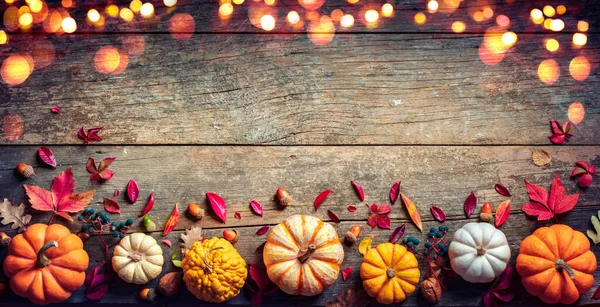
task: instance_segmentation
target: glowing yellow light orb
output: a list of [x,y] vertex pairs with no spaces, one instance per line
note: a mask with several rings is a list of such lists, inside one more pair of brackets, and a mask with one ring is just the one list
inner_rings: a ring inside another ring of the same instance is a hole
[[558,41],[555,39],[548,39],[545,44],[545,47],[548,51],[553,52],[558,50],[560,45]]
[[544,16],[542,11],[536,8],[536,9],[531,10],[530,16],[532,20],[535,24],[542,24],[544,21]]
[[68,8],[72,7],[73,3],[72,0],[62,0],[61,3],[61,4],[64,8]]
[[6,3],[10,5],[11,4],[12,4],[17,0],[5,0]]
[[482,11],[476,11],[473,15],[473,17],[472,15],[474,21],[479,22],[483,21],[485,18]]
[[195,22],[193,18],[190,14],[184,13],[177,13],[171,17],[168,23],[168,27],[169,31],[173,38],[179,40],[183,40],[191,38],[195,29]]
[[62,28],[64,32],[68,33],[72,33],[76,31],[77,27],[76,21],[72,18],[71,17],[67,17],[62,20]]
[[548,17],[552,17],[554,16],[556,12],[554,8],[552,6],[548,5],[547,5],[543,7],[543,14]]
[[590,73],[591,68],[590,63],[585,56],[578,56],[573,58],[569,65],[569,71],[571,75],[575,80],[579,81],[583,81],[587,79]]
[[561,15],[565,14],[567,10],[565,6],[563,5],[559,5],[558,7],[557,5],[556,12],[560,15]]
[[148,2],[143,4],[140,9],[140,14],[144,17],[151,17],[154,13],[154,8],[153,4]]
[[489,19],[493,17],[494,13],[492,9],[490,7],[486,7],[482,12],[483,16],[485,19]]
[[377,21],[379,17],[379,13],[375,10],[371,9],[372,10],[367,10],[365,13],[365,19],[368,23],[372,23]]
[[510,19],[505,15],[498,15],[496,19],[496,23],[500,26],[505,28],[509,26],[510,24]]
[[437,12],[437,11],[439,7],[439,3],[435,0],[432,0],[428,2],[427,6],[428,12],[433,13]]
[[381,9],[382,15],[386,17],[390,17],[393,16],[394,10],[393,4],[387,3],[383,5]]
[[33,22],[33,15],[32,17],[31,13],[23,13],[19,18],[19,23],[22,28],[26,28],[30,26]]
[[587,37],[585,34],[581,33],[575,33],[572,40],[574,45],[578,46],[582,46],[586,45],[587,41]]
[[269,5],[270,6],[274,5],[275,4],[275,0],[264,0],[265,4]]
[[414,19],[415,23],[420,25],[425,24],[427,18],[425,14],[421,12],[419,12],[415,14]]
[[[164,3],[166,7],[172,7],[176,5],[177,4],[177,0],[164,0],[163,3]],[[238,4],[235,0],[234,1],[234,3]],[[241,4],[240,2],[239,4]],[[242,2],[243,4],[243,1]]]
[[577,26],[578,31],[584,32],[588,31],[589,27],[589,23],[585,21],[581,20],[582,21],[578,21]]
[[96,53],[94,57],[94,66],[97,71],[101,73],[106,73],[104,74],[110,73],[116,70],[120,63],[120,53],[115,47],[111,46],[102,46]]
[[119,9],[117,5],[111,4],[112,5],[108,5],[105,10],[108,16],[113,17],[117,17],[119,14]]
[[275,20],[273,16],[268,14],[265,15],[260,18],[260,22],[262,29],[266,31],[270,31],[274,29],[275,27]]
[[97,22],[100,20],[100,16],[99,12],[95,9],[90,9],[88,12],[87,16],[88,20],[92,22],[93,23]]
[[507,32],[502,35],[502,40],[506,45],[511,46],[515,44],[517,40],[517,35],[513,32]]
[[134,13],[128,8],[122,8],[119,13],[119,16],[124,20],[128,22],[132,21],[134,17]]
[[344,14],[342,10],[340,9],[334,9],[331,14],[331,19],[335,22],[339,22]]
[[569,106],[568,111],[568,117],[571,122],[576,125],[580,124],[583,120],[585,115],[585,111],[583,106],[581,102],[575,101]]
[[318,45],[325,45],[332,41],[334,37],[335,33],[335,27],[332,20],[327,16],[321,16],[318,21],[314,21],[309,24],[308,29],[308,36],[310,40],[314,43]]
[[296,24],[300,21],[300,17],[298,13],[295,11],[290,11],[287,16],[287,21],[291,24]]
[[5,31],[4,30],[0,30],[0,45],[5,44],[8,42],[8,37]]
[[233,12],[233,5],[230,3],[223,3],[219,8],[219,16],[226,18],[228,18]]
[[31,3],[29,5],[31,12],[35,13],[39,13],[42,10],[43,6],[43,2],[39,0],[34,0],[36,1],[31,1]]
[[551,30],[556,32],[561,31],[564,29],[565,25],[563,21],[559,19],[555,19],[550,22],[550,28]]
[[140,12],[140,10],[142,6],[142,1],[140,0],[133,0],[132,2],[131,0],[129,7],[131,10],[131,11],[135,13]]
[[560,74],[560,69],[558,63],[552,59],[548,59],[543,61],[539,64],[537,72],[539,79],[543,82],[547,84],[552,84],[556,82],[559,78]]
[[466,27],[465,23],[460,21],[456,21],[452,23],[452,31],[456,33],[461,33],[465,31]]
[[340,23],[341,26],[347,28],[352,27],[354,24],[354,17],[348,13],[341,18]]
[[348,3],[355,4],[359,2],[359,0],[347,0]]
[[30,62],[22,55],[18,54],[11,55],[3,61],[0,70],[1,75],[4,82],[10,85],[17,85],[23,83],[29,76],[31,72]]

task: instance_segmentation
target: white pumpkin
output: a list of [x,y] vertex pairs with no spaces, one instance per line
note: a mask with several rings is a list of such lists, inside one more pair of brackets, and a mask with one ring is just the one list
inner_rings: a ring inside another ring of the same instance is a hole
[[160,275],[164,261],[161,247],[160,247],[155,239],[142,233],[134,233],[124,237],[115,248],[112,260],[112,265],[115,272],[127,283],[144,284]]
[[510,258],[511,254],[506,237],[503,232],[497,229],[489,223],[476,223],[472,222],[465,225],[455,233],[448,252],[452,269],[466,281],[474,283],[485,283],[490,282],[500,275],[505,269]]

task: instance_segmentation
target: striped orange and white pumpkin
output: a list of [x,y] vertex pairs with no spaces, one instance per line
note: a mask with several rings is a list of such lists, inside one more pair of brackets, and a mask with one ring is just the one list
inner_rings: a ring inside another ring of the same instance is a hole
[[344,257],[344,251],[334,227],[315,217],[303,215],[294,215],[277,225],[269,232],[267,241],[264,247],[263,256],[269,278],[285,293],[309,296],[320,294],[337,280],[341,264]]

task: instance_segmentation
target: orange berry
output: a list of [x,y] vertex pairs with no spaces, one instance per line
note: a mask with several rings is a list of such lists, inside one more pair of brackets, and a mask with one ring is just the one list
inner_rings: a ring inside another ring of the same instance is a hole
[[239,237],[238,232],[235,230],[231,229],[227,229],[223,231],[223,237],[227,240],[233,244],[234,244],[238,241]]
[[492,206],[490,202],[487,202],[483,204],[481,211],[483,213],[492,213]]
[[353,225],[347,233],[346,232],[345,238],[346,242],[350,244],[350,245],[356,242],[361,232],[361,227],[358,225]]
[[358,225],[353,225],[350,229],[349,231],[355,236],[358,238],[361,232],[361,227]]
[[189,204],[188,205],[187,210],[189,213],[189,214],[198,219],[201,219],[204,215],[204,209],[200,208],[200,206],[196,204],[192,203],[191,203]]
[[292,199],[288,191],[283,188],[278,188],[276,194],[277,199],[278,199],[281,206],[286,207],[290,205],[291,205]]

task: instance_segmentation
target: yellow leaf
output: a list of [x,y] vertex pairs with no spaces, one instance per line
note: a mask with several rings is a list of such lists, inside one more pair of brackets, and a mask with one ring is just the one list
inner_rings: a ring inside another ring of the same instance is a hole
[[538,166],[544,166],[550,163],[552,159],[550,154],[547,152],[543,150],[533,150],[532,153],[532,159],[535,165]]
[[407,197],[403,194],[401,193],[402,200],[408,212],[410,217],[413,222],[422,233],[422,222],[420,216],[414,203]]
[[371,237],[367,237],[362,240],[359,245],[358,248],[359,253],[364,256],[372,247],[372,241],[374,236],[369,236]]

